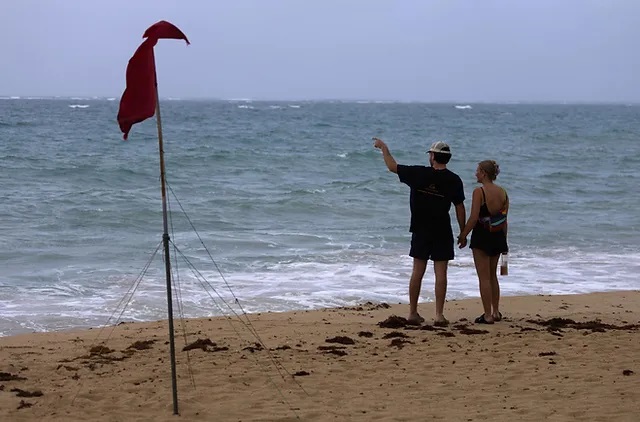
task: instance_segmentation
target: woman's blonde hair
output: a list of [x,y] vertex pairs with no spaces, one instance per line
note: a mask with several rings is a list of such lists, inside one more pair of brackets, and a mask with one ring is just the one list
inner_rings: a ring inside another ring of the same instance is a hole
[[484,160],[478,164],[481,170],[485,172],[487,176],[491,181],[495,180],[500,172],[499,166],[497,162],[493,160]]

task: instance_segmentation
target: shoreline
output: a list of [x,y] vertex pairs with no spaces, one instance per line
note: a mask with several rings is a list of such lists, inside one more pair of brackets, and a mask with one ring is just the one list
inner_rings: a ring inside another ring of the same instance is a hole
[[[384,303],[394,308],[406,306],[408,310],[408,300],[400,302],[377,302],[369,301],[358,303],[352,305],[320,307],[305,309],[272,310],[264,311],[246,312],[249,318],[258,315],[280,314],[310,312],[317,312],[335,309],[345,309],[358,306],[364,303]],[[28,335],[41,335],[55,333],[64,333],[97,330],[107,327],[111,327],[114,325],[111,321],[108,325],[83,325],[49,329],[45,331],[25,331],[4,335],[0,334],[0,340],[12,337]],[[590,295],[632,292],[640,292],[640,289],[620,290],[614,290],[594,291],[585,293],[549,294],[538,293],[524,294],[509,294],[501,295],[501,303],[508,298],[549,297],[563,297],[586,296]],[[445,316],[447,316],[447,305],[454,303],[468,301],[477,301],[478,305],[477,315],[473,316],[466,316],[470,323],[473,323],[473,319],[482,313],[482,308],[479,293],[477,295],[451,299],[446,299],[445,310]],[[120,320],[116,324],[136,324],[167,323],[167,317],[159,319],[137,320]],[[428,308],[435,306],[435,299],[427,301],[419,302],[418,310],[421,314],[426,319],[425,323],[432,323],[432,315],[423,315],[421,309]],[[227,318],[231,316],[227,315],[195,316],[184,317],[185,320],[192,321],[203,319],[208,319]],[[175,314],[176,309],[174,303],[174,323],[180,320]],[[399,310],[398,316],[406,316],[403,311]],[[240,313],[235,305],[231,305],[238,314]],[[229,313],[228,309],[225,310]]]
[[[354,307],[248,314],[251,327],[227,317],[185,319],[185,328],[175,319],[179,406],[182,420],[298,420],[386,420],[568,420],[601,419],[632,420],[640,413],[640,290],[568,295],[504,296],[500,302],[504,320],[493,325],[473,324],[473,319],[482,312],[479,298],[448,301],[444,313],[451,322],[447,328],[432,327],[434,302],[421,303],[419,308],[427,323],[420,327],[381,328],[380,323],[392,316],[406,317],[408,304],[365,304]],[[0,338],[0,419],[20,421],[42,420],[176,420],[172,413],[167,321],[124,323],[100,328],[19,334]],[[250,327],[258,333],[259,339],[250,334]]]

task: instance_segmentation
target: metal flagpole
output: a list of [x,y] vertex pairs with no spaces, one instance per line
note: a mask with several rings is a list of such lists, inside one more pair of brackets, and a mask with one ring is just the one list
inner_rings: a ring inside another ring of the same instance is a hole
[[175,346],[173,318],[171,274],[168,226],[167,210],[166,189],[163,141],[160,107],[157,82],[157,77],[155,84],[156,106],[156,114],[159,148],[159,156],[162,196],[163,222],[164,233],[162,238],[163,242],[165,267],[166,271],[166,284],[170,350],[173,402],[173,410],[174,416],[178,414],[177,378],[176,373]]

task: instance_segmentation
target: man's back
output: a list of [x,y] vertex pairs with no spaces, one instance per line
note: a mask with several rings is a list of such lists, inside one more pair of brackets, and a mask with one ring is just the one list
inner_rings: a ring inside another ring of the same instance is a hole
[[398,165],[398,174],[400,181],[411,187],[410,199],[411,215],[411,232],[442,232],[447,233],[451,232],[449,212],[452,204],[458,204],[464,201],[464,194],[462,182],[459,176],[447,169],[436,169],[432,167],[418,166],[408,166]]

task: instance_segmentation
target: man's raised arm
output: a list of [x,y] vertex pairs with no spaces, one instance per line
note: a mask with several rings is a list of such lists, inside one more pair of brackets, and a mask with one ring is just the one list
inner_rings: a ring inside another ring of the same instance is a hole
[[389,170],[394,173],[397,173],[397,163],[391,154],[386,144],[380,139],[374,137],[374,147],[380,149],[382,152],[385,164]]

